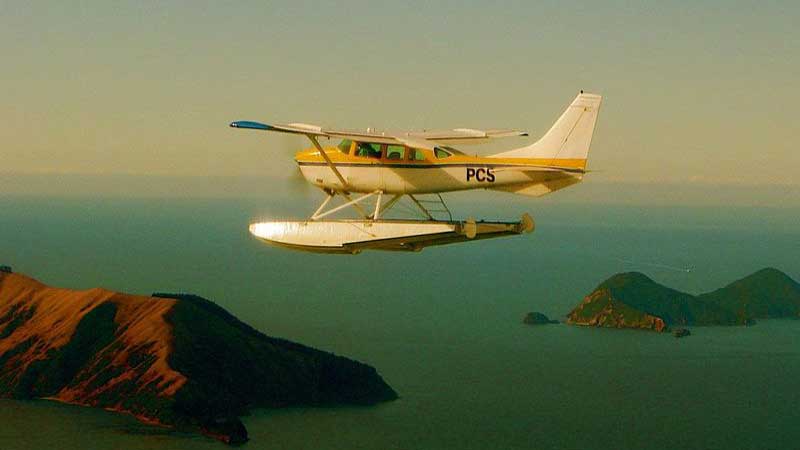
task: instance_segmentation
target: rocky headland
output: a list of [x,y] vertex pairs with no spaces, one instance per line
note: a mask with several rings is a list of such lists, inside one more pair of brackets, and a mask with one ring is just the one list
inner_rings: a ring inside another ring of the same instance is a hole
[[195,430],[231,444],[247,441],[247,432],[238,417],[252,408],[274,408],[296,406],[368,405],[398,398],[372,366],[282,339],[270,337],[250,327],[211,301],[192,295],[155,294],[151,297],[124,294],[98,288],[81,291],[49,287],[24,275],[11,273],[10,269],[0,271],[0,396],[21,399],[42,398],[128,413],[148,423],[188,430]]
[[800,285],[786,274],[774,268],[766,268],[719,289],[697,296],[675,290],[659,284],[640,272],[621,273],[606,279],[567,315],[567,324],[599,327],[643,329],[664,332],[675,326],[710,325],[749,325],[762,318],[800,318]]

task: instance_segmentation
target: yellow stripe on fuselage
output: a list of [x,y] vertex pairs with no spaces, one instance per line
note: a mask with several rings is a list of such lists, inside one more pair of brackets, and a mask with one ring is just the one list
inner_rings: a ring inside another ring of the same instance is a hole
[[[501,158],[472,156],[461,154],[453,154],[447,158],[435,159],[425,151],[425,159],[412,161],[406,160],[391,160],[384,158],[370,158],[344,154],[335,147],[324,148],[326,153],[333,163],[367,165],[376,165],[390,167],[394,165],[404,165],[439,166],[446,167],[452,165],[460,165],[469,164],[491,166],[516,166],[536,168],[557,168],[584,170],[586,166],[586,159],[536,158]],[[325,163],[324,159],[317,150],[312,148],[298,152],[294,159],[299,163]]]

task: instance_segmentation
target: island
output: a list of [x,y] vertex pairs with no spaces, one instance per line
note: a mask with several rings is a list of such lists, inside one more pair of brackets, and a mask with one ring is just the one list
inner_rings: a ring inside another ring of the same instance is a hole
[[681,338],[686,337],[691,335],[691,331],[689,329],[685,328],[676,328],[672,330],[672,333],[675,338]]
[[634,272],[616,274],[603,282],[583,299],[567,316],[567,324],[613,328],[630,328],[666,332],[673,326],[712,325],[750,325],[760,318],[800,318],[800,284],[781,271],[773,268],[765,268],[719,289],[697,296],[675,290],[657,283],[642,273]]
[[74,290],[49,287],[29,277],[9,271],[0,271],[0,397],[21,399],[40,398],[128,413],[145,422],[183,430],[195,430],[230,444],[244,443],[248,434],[239,418],[253,408],[275,408],[295,406],[371,405],[399,398],[372,366],[286,340],[268,336],[242,322],[215,303],[197,296],[185,294],[130,295],[104,289]]
[[560,321],[549,319],[545,314],[538,312],[530,312],[525,315],[523,319],[523,323],[527,325],[537,325],[554,324],[558,324]]

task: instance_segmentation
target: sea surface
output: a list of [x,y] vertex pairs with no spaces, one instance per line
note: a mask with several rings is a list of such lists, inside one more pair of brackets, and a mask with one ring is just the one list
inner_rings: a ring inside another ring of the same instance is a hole
[[[639,331],[590,329],[563,325],[532,327],[520,323],[526,311],[540,311],[559,320],[603,279],[618,272],[638,270],[669,286],[694,293],[712,290],[768,265],[778,268],[800,280],[800,208],[645,206],[521,199],[500,195],[452,195],[451,206],[459,217],[513,218],[525,211],[533,213],[538,229],[530,235],[429,249],[413,254],[367,252],[356,256],[306,254],[267,246],[248,236],[247,223],[260,218],[309,215],[319,197],[295,199],[287,192],[269,193],[266,186],[263,198],[227,199],[0,197],[0,262],[57,287],[86,288],[97,286],[134,293],[189,292],[210,298],[261,331],[361,360],[374,366],[402,398],[374,407],[259,409],[243,419],[251,437],[246,449],[796,449],[800,438],[800,320],[763,320],[753,327],[695,327],[688,338]],[[0,449],[147,449],[226,448],[209,438],[149,427],[125,415],[43,401],[0,400]]]

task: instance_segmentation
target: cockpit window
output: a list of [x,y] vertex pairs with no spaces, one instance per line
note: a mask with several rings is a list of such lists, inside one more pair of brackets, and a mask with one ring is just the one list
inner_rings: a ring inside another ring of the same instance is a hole
[[425,156],[422,150],[416,149],[409,149],[409,155],[408,159],[411,161],[421,161],[425,160]]
[[403,160],[405,153],[405,147],[401,145],[387,145],[387,151],[386,158],[389,160]]
[[338,146],[338,148],[341,152],[345,154],[349,154],[352,145],[352,141],[344,138]]
[[357,146],[356,152],[356,156],[374,158],[381,158],[381,144],[373,143],[367,143],[359,142]]
[[451,156],[452,155],[448,152],[438,147],[437,146],[434,150],[435,155],[437,159],[443,159]]

